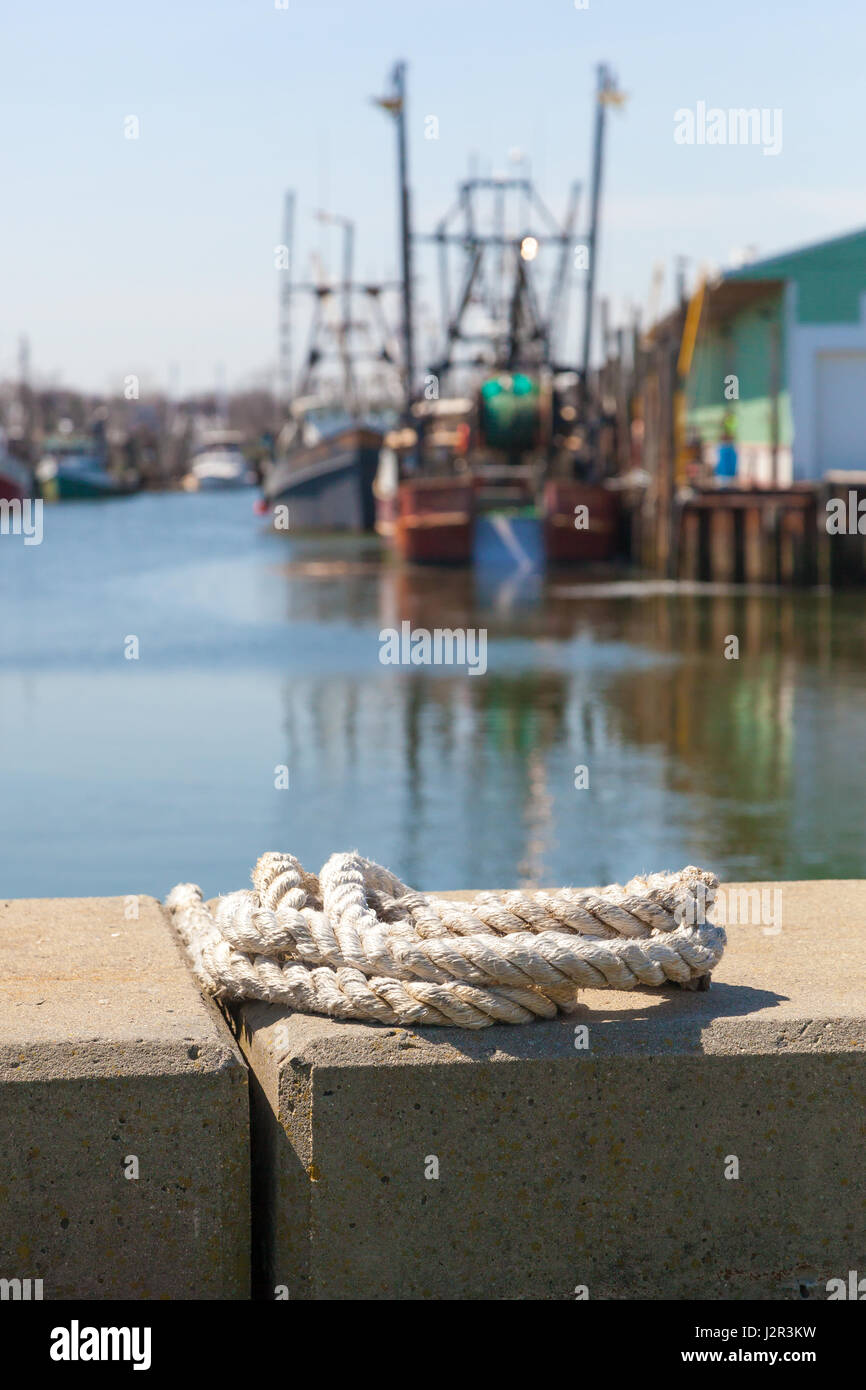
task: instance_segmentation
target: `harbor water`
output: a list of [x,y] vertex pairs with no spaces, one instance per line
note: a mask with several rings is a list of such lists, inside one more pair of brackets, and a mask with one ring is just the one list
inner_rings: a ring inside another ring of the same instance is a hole
[[[343,538],[298,539],[272,533],[247,491],[212,495],[146,494],[104,502],[45,506],[42,544],[0,535],[0,891],[4,897],[164,893],[178,880],[197,881],[208,895],[243,887],[259,853],[286,848],[316,870],[334,849],[358,848],[422,889],[606,883],[648,870],[698,863],[730,879],[863,877],[866,824],[859,816],[866,749],[866,657],[862,597],[843,594],[712,591],[636,581],[604,583],[561,571],[539,585],[509,576],[405,569],[381,557],[375,541]],[[412,632],[465,629],[486,634],[485,668],[383,664],[383,633],[409,622]]]

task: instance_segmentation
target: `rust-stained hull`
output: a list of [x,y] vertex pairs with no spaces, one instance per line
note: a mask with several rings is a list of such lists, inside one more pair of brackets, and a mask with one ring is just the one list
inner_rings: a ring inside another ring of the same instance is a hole
[[453,564],[469,564],[471,560],[474,510],[474,496],[471,482],[448,478],[407,479],[399,485],[395,504],[386,498],[379,502],[382,524],[378,526],[380,533],[388,535],[395,550],[404,560],[414,563]]
[[[551,479],[544,485],[543,500],[546,559],[551,564],[597,563],[614,560],[618,551],[620,506],[617,494],[605,488],[576,481]],[[578,512],[577,508],[586,508],[585,512]]]
[[[496,512],[495,499],[489,491],[481,493],[476,479],[418,478],[402,480],[395,495],[378,498],[376,528],[401,558],[412,563],[468,565],[473,562],[473,544],[476,516]],[[601,487],[568,480],[549,480],[543,489],[541,510],[546,564],[600,563],[613,560],[618,552],[620,507],[617,494]],[[578,514],[578,507],[585,507],[587,512]]]

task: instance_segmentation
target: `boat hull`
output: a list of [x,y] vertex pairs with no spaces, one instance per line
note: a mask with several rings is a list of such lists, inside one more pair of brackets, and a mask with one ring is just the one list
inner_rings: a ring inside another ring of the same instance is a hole
[[[554,479],[547,482],[544,489],[542,509],[544,517],[545,553],[549,564],[598,563],[613,560],[618,550],[620,507],[617,494],[603,487],[590,485],[575,481]],[[586,512],[578,512],[578,508],[586,508]]]
[[29,469],[17,460],[7,457],[0,460],[0,501],[22,501],[33,495],[33,480]]
[[474,525],[474,489],[472,483],[449,478],[405,479],[398,488],[395,513],[392,523],[391,538],[395,549],[404,560],[414,563],[447,564],[467,564],[471,563]]
[[480,515],[476,520],[473,550],[473,563],[477,569],[496,571],[541,572],[546,562],[544,524],[540,515],[515,515],[502,512],[488,512]]
[[208,475],[197,477],[187,475],[182,481],[182,488],[188,492],[214,492],[242,490],[254,486],[254,479],[248,476],[242,476],[230,478]]
[[294,450],[270,467],[264,482],[263,493],[270,508],[285,504],[289,510],[288,530],[364,532],[374,530],[375,512],[373,485],[378,465],[382,436],[373,430],[353,429],[344,431],[313,446]]
[[60,472],[53,478],[43,481],[41,485],[42,495],[49,500],[98,500],[130,495],[136,489],[109,476],[104,478],[95,477],[82,477]]
[[569,480],[549,480],[544,488],[538,520],[514,514],[514,507],[496,507],[493,494],[486,495],[470,481],[447,478],[419,478],[402,480],[394,496],[378,499],[377,528],[404,561],[426,564],[513,564],[517,567],[601,563],[613,560],[618,552],[620,507],[617,494],[602,487]]

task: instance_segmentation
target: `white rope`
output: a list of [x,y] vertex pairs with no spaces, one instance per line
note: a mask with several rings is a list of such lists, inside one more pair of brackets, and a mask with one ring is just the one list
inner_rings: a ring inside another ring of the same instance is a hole
[[353,853],[332,855],[317,878],[289,854],[267,853],[258,862],[252,874],[253,890],[226,895],[211,912],[197,885],[181,884],[165,900],[199,982],[210,994],[229,1003],[249,999],[287,1005],[300,1012],[391,1024],[433,1024],[481,1028],[496,1022],[522,1023],[574,1007],[579,988],[629,989],[675,982],[690,988],[704,988],[725,947],[725,932],[705,919],[719,885],[716,876],[691,866],[673,874],[658,873],[601,889],[484,893],[465,903],[414,892],[384,868]]

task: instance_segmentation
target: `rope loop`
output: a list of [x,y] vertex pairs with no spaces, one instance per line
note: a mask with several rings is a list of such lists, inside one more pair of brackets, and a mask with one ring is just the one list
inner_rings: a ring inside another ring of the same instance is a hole
[[657,873],[601,888],[483,893],[464,903],[412,890],[386,869],[355,852],[332,854],[317,877],[290,854],[264,853],[252,872],[252,889],[227,894],[211,909],[195,884],[179,884],[165,902],[201,987],[226,1003],[252,999],[285,1005],[301,1012],[387,1024],[486,1027],[496,1022],[523,1023],[573,1009],[580,989],[631,989],[675,982],[687,988],[704,988],[725,947],[725,931],[707,920],[719,884],[714,874],[690,866],[677,873]]

